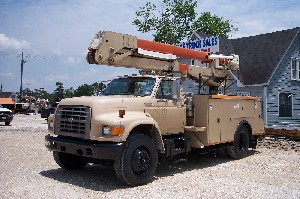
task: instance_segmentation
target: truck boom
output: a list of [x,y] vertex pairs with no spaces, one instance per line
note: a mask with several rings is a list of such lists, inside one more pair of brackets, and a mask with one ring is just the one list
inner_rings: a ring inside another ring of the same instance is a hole
[[[86,58],[89,64],[108,65],[140,69],[179,73],[205,85],[209,86],[211,91],[216,91],[221,84],[229,75],[229,70],[234,70],[238,69],[239,63],[239,59],[238,55],[222,56],[224,55],[211,55],[205,52],[189,49],[187,49],[176,46],[140,39],[134,36],[107,31],[103,31],[97,33],[92,41]],[[179,63],[178,58],[185,58],[197,60],[207,63],[207,67],[201,67],[192,65],[182,64]]]

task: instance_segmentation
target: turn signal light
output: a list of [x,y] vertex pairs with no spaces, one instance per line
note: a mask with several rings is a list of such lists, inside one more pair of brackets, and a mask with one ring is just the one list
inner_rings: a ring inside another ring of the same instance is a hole
[[119,127],[111,127],[111,135],[114,136],[121,136],[123,133],[124,129],[125,128],[121,126]]
[[125,114],[125,110],[119,110],[119,117],[122,118],[123,118]]

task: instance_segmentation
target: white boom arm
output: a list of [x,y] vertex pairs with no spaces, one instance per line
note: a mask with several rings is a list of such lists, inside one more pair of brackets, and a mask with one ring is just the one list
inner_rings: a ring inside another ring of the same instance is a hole
[[[202,82],[207,85],[213,87],[219,87],[222,82],[226,79],[229,74],[229,70],[236,70],[239,65],[239,59],[238,55],[222,56],[224,55],[209,55],[208,53],[179,47],[146,40],[139,39],[134,36],[107,31],[103,31],[96,34],[96,35],[91,43],[87,56],[87,60],[89,64],[108,65],[122,67],[171,72],[180,72],[181,74]],[[199,67],[191,65],[179,64],[177,57],[199,60],[208,64],[208,67]]]

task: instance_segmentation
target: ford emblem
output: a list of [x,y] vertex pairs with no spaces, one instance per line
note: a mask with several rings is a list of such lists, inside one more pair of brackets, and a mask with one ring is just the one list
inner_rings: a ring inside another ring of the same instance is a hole
[[72,117],[67,120],[71,123],[73,123],[74,119],[74,117],[73,119]]

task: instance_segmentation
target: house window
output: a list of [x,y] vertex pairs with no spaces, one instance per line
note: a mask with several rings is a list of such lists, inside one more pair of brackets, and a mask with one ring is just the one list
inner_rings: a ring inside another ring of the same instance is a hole
[[193,58],[191,61],[191,65],[195,65],[195,60]]
[[239,96],[250,96],[250,92],[236,92],[236,95]]
[[279,117],[292,117],[292,108],[293,94],[291,93],[279,93]]
[[294,80],[300,81],[300,59],[298,59],[292,58],[291,63],[291,79]]

